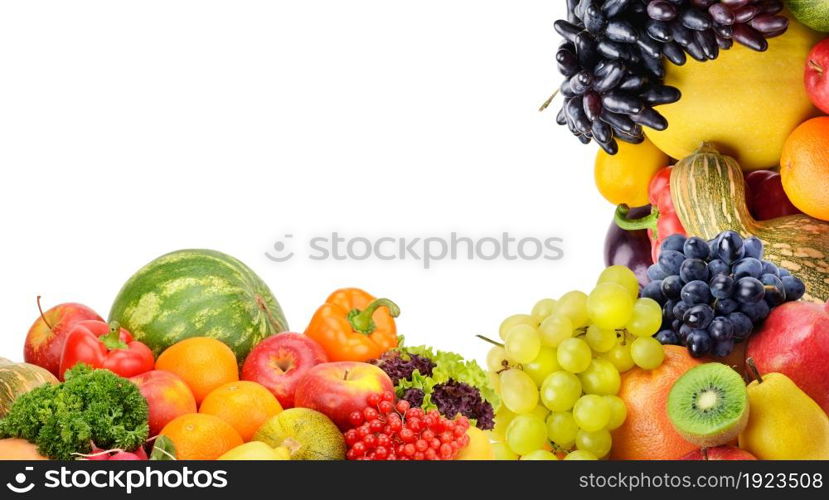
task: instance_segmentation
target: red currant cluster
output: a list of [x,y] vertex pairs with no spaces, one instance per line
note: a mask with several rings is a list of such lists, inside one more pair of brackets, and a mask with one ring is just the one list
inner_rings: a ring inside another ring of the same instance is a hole
[[436,410],[425,411],[421,408],[412,408],[409,402],[405,400],[395,401],[395,396],[391,391],[383,394],[371,394],[367,399],[367,407],[360,411],[353,412],[349,417],[352,428],[345,432],[344,436],[348,448],[347,455],[348,460],[453,460],[457,455],[459,450],[468,444],[469,438],[466,433],[470,425],[467,418],[460,416],[453,420],[446,419]]

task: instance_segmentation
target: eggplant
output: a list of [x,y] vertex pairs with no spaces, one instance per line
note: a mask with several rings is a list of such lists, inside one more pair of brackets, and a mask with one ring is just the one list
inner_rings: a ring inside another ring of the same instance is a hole
[[[629,231],[619,228],[612,219],[606,235],[604,251],[605,266],[618,265],[623,265],[631,269],[638,279],[640,287],[644,287],[649,281],[647,274],[648,267],[653,264],[651,252],[651,243],[646,230],[639,230]],[[631,218],[638,218],[646,216],[651,213],[651,206],[647,206],[632,208],[629,213]]]

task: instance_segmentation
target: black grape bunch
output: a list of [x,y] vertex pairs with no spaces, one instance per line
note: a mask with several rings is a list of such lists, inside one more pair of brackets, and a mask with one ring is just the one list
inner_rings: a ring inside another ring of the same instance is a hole
[[651,38],[659,42],[678,44],[692,58],[701,61],[717,58],[720,49],[727,50],[736,42],[756,51],[765,51],[768,47],[767,39],[783,34],[789,26],[787,18],[779,14],[783,8],[782,0],[648,0],[646,10],[649,18],[646,25],[646,31]]
[[653,107],[678,101],[681,96],[679,89],[664,84],[665,59],[676,65],[685,64],[688,56],[701,61],[716,59],[721,49],[729,49],[735,41],[758,51],[767,49],[766,38],[782,34],[788,26],[786,17],[777,15],[783,7],[779,0],[567,0],[568,19],[555,21],[554,28],[564,39],[555,54],[559,71],[565,78],[557,91],[563,96],[563,103],[556,117],[557,124],[566,126],[584,145],[594,140],[610,155],[618,152],[618,140],[636,144],[644,140],[643,126],[662,131],[668,127],[667,120]]

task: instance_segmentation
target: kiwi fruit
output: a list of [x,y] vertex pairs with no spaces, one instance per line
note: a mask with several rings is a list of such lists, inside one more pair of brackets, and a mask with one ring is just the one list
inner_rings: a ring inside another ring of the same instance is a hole
[[748,396],[745,383],[741,376],[729,366],[719,363],[706,363],[690,369],[675,382],[668,395],[667,408],[668,417],[679,434],[688,441],[704,448],[722,445],[734,440],[748,423],[749,411]]

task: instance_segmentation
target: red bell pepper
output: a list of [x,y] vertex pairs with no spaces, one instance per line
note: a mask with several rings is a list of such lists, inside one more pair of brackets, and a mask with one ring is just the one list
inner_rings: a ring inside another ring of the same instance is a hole
[[127,378],[141,374],[153,369],[154,363],[153,353],[144,343],[134,340],[131,334],[116,323],[108,324],[102,321],[92,320],[77,322],[66,337],[59,369],[60,379],[63,380],[64,373],[73,366],[79,363],[83,363],[95,368],[101,368],[109,370],[118,375]]
[[651,250],[653,261],[657,261],[662,240],[673,234],[687,235],[675,211],[670,190],[670,179],[672,167],[661,168],[653,177],[649,183],[648,196],[651,207],[651,214],[638,219],[628,219],[627,216],[630,209],[625,205],[618,205],[614,221],[621,229],[632,230],[646,229],[651,240]]

